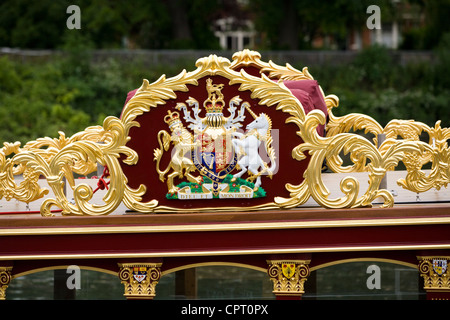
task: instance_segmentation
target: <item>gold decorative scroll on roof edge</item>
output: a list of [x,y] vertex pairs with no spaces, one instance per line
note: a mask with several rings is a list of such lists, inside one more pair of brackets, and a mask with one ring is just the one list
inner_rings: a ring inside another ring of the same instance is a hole
[[[285,122],[295,124],[298,128],[297,135],[304,141],[292,150],[292,157],[301,162],[307,153],[312,157],[303,175],[304,179],[300,185],[286,184],[285,188],[290,194],[289,198],[275,197],[272,202],[244,209],[232,207],[218,209],[227,211],[260,210],[298,207],[312,197],[321,207],[335,208],[370,207],[376,198],[382,198],[382,207],[393,207],[394,197],[387,189],[380,189],[380,183],[388,170],[392,170],[402,161],[406,166],[407,176],[397,182],[400,186],[414,192],[424,192],[432,188],[446,187],[449,180],[449,160],[450,154],[447,141],[450,137],[450,129],[440,127],[439,120],[434,128],[413,120],[392,120],[384,128],[369,116],[361,114],[350,114],[340,117],[333,115],[333,109],[339,105],[339,100],[335,95],[324,96],[328,111],[328,121],[324,138],[317,133],[316,127],[326,123],[326,116],[322,111],[314,110],[305,115],[302,105],[283,84],[283,80],[313,80],[306,67],[301,72],[289,65],[283,67],[261,61],[258,52],[246,50],[234,55],[232,64],[228,59],[212,55],[198,60],[196,64],[197,69],[191,72],[182,71],[179,75],[171,78],[162,77],[150,84],[146,79],[125,107],[120,118],[110,116],[105,119],[102,126],[93,126],[68,138],[61,132],[59,139],[43,138],[27,143],[22,149],[19,143],[5,143],[0,152],[0,197],[9,200],[14,199],[28,203],[44,197],[49,192],[38,184],[39,175],[45,177],[55,197],[44,199],[40,210],[43,216],[52,216],[51,207],[56,206],[62,210],[62,215],[106,215],[112,213],[122,202],[127,208],[140,212],[174,212],[180,209],[159,205],[157,199],[142,203],[142,196],[149,190],[143,185],[136,189],[130,188],[120,163],[122,156],[125,164],[132,165],[138,162],[138,154],[127,146],[130,128],[140,125],[134,120],[140,115],[164,104],[166,100],[176,98],[176,91],[187,91],[187,85],[197,85],[197,80],[207,75],[219,75],[231,79],[230,84],[238,84],[241,90],[251,90],[253,98],[259,99],[260,103],[291,115]],[[322,178],[322,168],[324,161],[332,171],[346,173],[363,171],[368,173],[369,183],[367,190],[359,197],[360,182],[352,177],[346,177],[339,183],[344,196],[330,200],[330,193]],[[95,170],[98,163],[108,168],[110,184],[101,204],[90,204],[94,190],[86,184],[75,185],[74,173],[86,174]],[[230,67],[238,64],[251,62],[259,65],[269,76],[254,77],[244,71],[236,72]],[[341,157],[342,152],[350,154],[353,165],[344,167]],[[67,200],[64,189],[66,183],[73,191],[74,202]],[[372,141],[351,131],[363,130],[374,135]],[[431,163],[431,172],[428,176],[421,170],[426,163]],[[427,133],[430,138],[428,143],[419,140],[421,132]],[[23,180],[18,186],[13,178],[18,175],[23,175]],[[379,134],[384,134],[386,139],[377,147]],[[208,212],[212,208],[203,208]],[[280,80],[275,83],[272,78]]]

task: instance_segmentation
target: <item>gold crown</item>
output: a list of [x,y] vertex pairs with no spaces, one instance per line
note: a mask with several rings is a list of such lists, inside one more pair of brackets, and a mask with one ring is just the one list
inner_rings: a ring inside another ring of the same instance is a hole
[[169,129],[170,128],[175,125],[179,123],[181,123],[181,121],[179,117],[179,113],[177,112],[172,112],[169,110],[167,115],[164,117],[164,121],[169,125]]
[[204,107],[207,113],[222,113],[223,107],[224,107],[223,103],[220,103],[223,101],[217,101],[213,100],[210,102],[208,102],[204,104]]

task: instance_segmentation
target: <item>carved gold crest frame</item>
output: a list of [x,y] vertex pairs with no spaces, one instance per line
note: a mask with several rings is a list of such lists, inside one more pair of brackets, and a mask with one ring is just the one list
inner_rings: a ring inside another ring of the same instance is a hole
[[[263,104],[289,114],[286,122],[295,124],[298,128],[297,135],[304,141],[292,150],[292,157],[301,162],[308,153],[311,158],[302,183],[298,185],[286,184],[290,197],[277,197],[265,205],[244,209],[255,210],[299,207],[312,197],[319,205],[328,208],[370,207],[376,198],[382,197],[383,207],[392,207],[395,199],[387,189],[380,189],[380,184],[387,171],[393,169],[402,161],[408,170],[406,178],[398,181],[399,186],[414,192],[424,192],[434,187],[438,189],[449,184],[449,150],[447,141],[450,137],[450,129],[440,127],[440,122],[433,128],[416,121],[393,120],[384,128],[368,115],[350,114],[340,117],[333,115],[333,109],[339,105],[339,99],[333,95],[325,96],[329,120],[324,138],[317,133],[316,127],[326,122],[326,115],[318,109],[305,114],[300,102],[282,82],[286,80],[296,80],[313,79],[305,67],[301,72],[289,65],[285,67],[261,61],[259,53],[246,50],[233,55],[233,61],[214,55],[199,59],[196,64],[197,69],[191,72],[184,71],[172,78],[161,77],[151,84],[145,80],[134,96],[125,106],[121,118],[110,116],[105,119],[102,126],[93,126],[68,138],[61,132],[59,138],[43,138],[27,143],[22,149],[19,143],[5,143],[0,153],[0,197],[9,200],[14,199],[28,203],[44,197],[50,191],[39,185],[39,177],[44,176],[55,197],[43,200],[40,211],[43,216],[52,216],[51,208],[55,206],[61,209],[63,215],[106,215],[115,211],[121,203],[131,210],[142,212],[176,211],[175,209],[160,206],[157,199],[142,203],[142,195],[147,192],[147,187],[143,185],[136,189],[130,188],[119,161],[132,166],[139,161],[138,154],[127,146],[130,128],[140,124],[134,120],[140,115],[164,104],[166,100],[176,98],[176,91],[187,91],[187,85],[196,85],[198,79],[207,76],[218,75],[231,79],[230,84],[238,84],[241,90],[248,90]],[[353,177],[346,177],[339,183],[344,196],[333,199],[323,181],[322,167],[325,160],[331,171],[345,173],[364,171],[368,173],[369,183],[367,190],[360,196],[360,182]],[[92,204],[93,188],[83,183],[76,185],[74,174],[85,175],[97,169],[97,163],[109,169],[109,187],[103,198],[104,204]],[[269,76],[254,77],[243,71],[239,72],[233,71],[238,64],[257,64]],[[363,130],[374,135],[372,141],[352,131]],[[352,162],[350,166],[343,166],[342,153],[348,153]],[[68,186],[73,190],[73,202],[68,199],[64,190]],[[427,163],[431,163],[431,173],[427,176],[421,169]],[[419,139],[422,132],[428,133],[429,142],[424,142]],[[387,138],[378,146],[377,137],[383,133]],[[17,185],[15,177],[23,175],[23,181]]]

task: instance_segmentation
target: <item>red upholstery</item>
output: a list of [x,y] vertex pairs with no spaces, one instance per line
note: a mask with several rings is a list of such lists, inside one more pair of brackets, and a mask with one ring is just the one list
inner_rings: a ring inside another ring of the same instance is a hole
[[127,95],[126,102],[125,100],[125,105],[127,104],[129,100],[133,97],[138,89],[137,89],[130,91]]
[[292,89],[298,89],[306,91],[311,97],[315,107],[315,109],[321,109],[327,117],[327,113],[328,115],[326,104],[322,93],[316,80],[301,80],[297,81],[283,81],[287,88]]
[[289,88],[292,93],[301,103],[306,114],[307,114],[315,108],[313,101],[310,95],[306,91],[298,89],[291,89]]
[[133,90],[129,92],[128,92],[124,105],[125,106],[128,102],[135,94],[138,89],[135,89]]
[[[317,80],[299,80],[297,81],[285,81],[283,82],[286,86],[293,94],[302,104],[304,108],[306,114],[308,114],[311,110],[316,109],[322,110],[327,118],[328,113],[325,101],[318,84]],[[319,125],[317,128],[318,133],[323,137],[325,133],[325,125]]]

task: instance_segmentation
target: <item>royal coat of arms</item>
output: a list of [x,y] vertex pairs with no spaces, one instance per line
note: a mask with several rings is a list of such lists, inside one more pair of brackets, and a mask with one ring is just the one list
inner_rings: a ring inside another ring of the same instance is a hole
[[[224,117],[223,110],[226,106],[224,95],[222,94],[223,84],[213,84],[212,79],[207,79],[206,84],[207,98],[203,103],[203,110],[198,101],[191,97],[183,103],[179,102],[176,106],[177,111],[168,111],[164,119],[172,133],[163,130],[159,131],[158,138],[159,148],[154,149],[154,157],[158,174],[161,181],[167,180],[168,191],[166,197],[170,199],[178,199],[249,198],[259,198],[265,196],[261,177],[265,175],[271,178],[277,167],[273,145],[272,128],[272,122],[268,115],[262,113],[258,115],[253,112],[249,103],[236,96],[229,100],[228,107],[229,117]],[[168,152],[172,144],[171,161],[163,171],[160,167],[160,161],[164,152]],[[254,119],[242,130],[244,120],[248,115]],[[175,178],[186,179],[178,184],[174,182]],[[202,111],[206,113],[204,117],[200,116]]]

